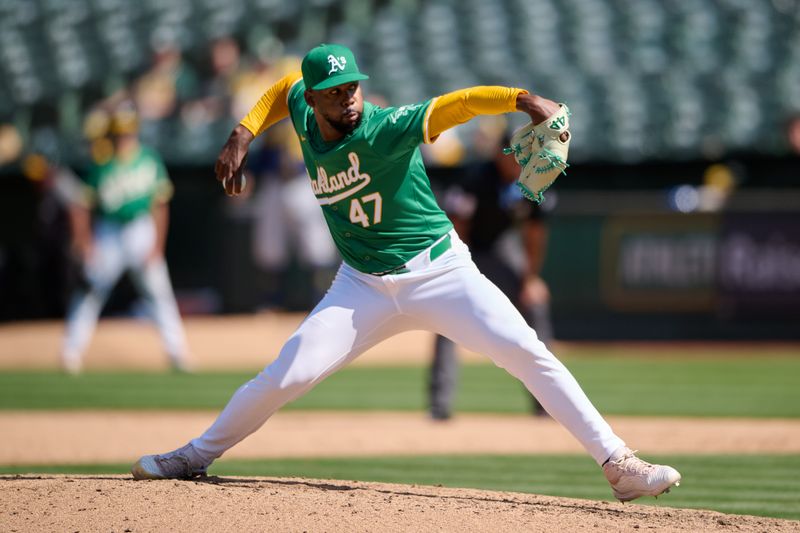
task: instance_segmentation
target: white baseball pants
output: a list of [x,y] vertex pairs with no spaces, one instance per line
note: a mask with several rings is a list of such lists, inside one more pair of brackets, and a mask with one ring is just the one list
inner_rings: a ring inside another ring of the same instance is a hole
[[623,444],[596,410],[565,366],[547,349],[507,297],[477,270],[464,243],[451,230],[452,248],[431,263],[427,249],[405,265],[411,272],[395,275],[377,276],[361,273],[343,263],[327,294],[283,346],[278,358],[255,377],[238,389],[212,426],[191,444],[209,462],[256,430],[283,405],[305,393],[322,380],[383,340],[403,331],[428,330],[441,334],[472,351],[484,354],[521,381],[537,398],[550,415],[569,430],[600,465]]
[[155,243],[156,235],[155,224],[151,216],[145,215],[125,224],[101,221],[94,227],[94,249],[92,257],[85,267],[89,289],[80,291],[74,296],[67,314],[65,336],[62,351],[64,359],[79,359],[87,346],[95,329],[102,307],[122,274],[128,270],[137,289],[148,304],[148,309],[158,328],[165,349],[173,364],[180,365],[187,355],[187,342],[170,280],[166,263],[163,258],[147,261]]

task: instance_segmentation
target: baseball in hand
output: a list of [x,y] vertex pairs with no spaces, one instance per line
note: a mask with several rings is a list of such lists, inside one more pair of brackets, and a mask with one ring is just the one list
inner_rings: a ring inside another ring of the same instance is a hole
[[232,196],[240,194],[245,190],[246,186],[246,177],[244,173],[238,173],[233,176],[223,181],[223,187],[227,195]]
[[228,196],[233,196],[243,193],[246,187],[246,178],[244,170],[246,166],[247,159],[247,155],[245,155],[238,168],[231,177],[225,179],[222,183],[224,190]]

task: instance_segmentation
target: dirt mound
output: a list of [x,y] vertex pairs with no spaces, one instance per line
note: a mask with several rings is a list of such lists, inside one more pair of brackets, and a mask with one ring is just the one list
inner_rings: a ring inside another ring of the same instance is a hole
[[0,522],[4,531],[106,531],[129,532],[154,531],[322,531],[331,532],[374,531],[594,531],[762,531],[779,532],[800,531],[800,523],[761,517],[728,515],[710,511],[684,510],[503,492],[422,486],[283,478],[210,478],[195,482],[159,481],[136,482],[125,476],[0,476]]

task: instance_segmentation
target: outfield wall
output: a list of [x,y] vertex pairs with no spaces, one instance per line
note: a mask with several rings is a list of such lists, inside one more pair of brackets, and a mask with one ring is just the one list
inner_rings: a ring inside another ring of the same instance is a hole
[[798,338],[800,332],[800,212],[766,213],[746,212],[701,214],[633,212],[616,214],[567,214],[552,216],[549,254],[543,274],[551,286],[557,336],[561,338],[697,339]]

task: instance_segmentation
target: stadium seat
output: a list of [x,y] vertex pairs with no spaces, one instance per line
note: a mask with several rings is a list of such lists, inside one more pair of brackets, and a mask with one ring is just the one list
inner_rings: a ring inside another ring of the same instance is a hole
[[[323,41],[343,42],[356,50],[361,67],[372,75],[367,90],[393,104],[413,102],[465,86],[490,83],[523,86],[570,104],[574,114],[571,158],[633,161],[654,157],[701,157],[739,150],[787,151],[783,130],[787,118],[800,112],[800,13],[791,2],[754,2],[747,0],[685,0],[679,3],[650,0],[345,0],[144,0],[0,0],[0,98],[0,122],[24,122],[36,105],[62,108],[61,95],[73,91],[89,96],[132,81],[150,66],[153,50],[167,42],[177,44],[197,72],[206,74],[209,42],[222,36],[232,36],[245,45],[245,52],[256,56],[254,32],[278,40],[287,52],[298,54]],[[172,127],[166,124],[153,128],[167,152],[174,138],[160,134]]]

